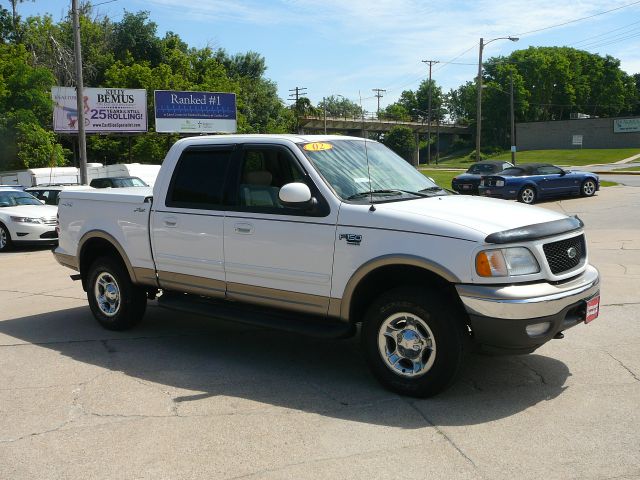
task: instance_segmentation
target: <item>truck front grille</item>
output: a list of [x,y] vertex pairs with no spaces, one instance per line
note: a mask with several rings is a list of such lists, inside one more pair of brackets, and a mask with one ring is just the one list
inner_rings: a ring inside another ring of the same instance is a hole
[[552,273],[557,275],[570,270],[576,267],[586,259],[586,249],[584,235],[580,235],[575,237],[543,245],[543,249],[548,263]]

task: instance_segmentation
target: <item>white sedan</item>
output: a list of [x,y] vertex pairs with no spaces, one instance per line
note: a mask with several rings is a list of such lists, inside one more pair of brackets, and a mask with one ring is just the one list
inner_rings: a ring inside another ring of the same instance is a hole
[[57,221],[57,207],[42,204],[42,202],[28,193],[17,190],[1,189],[0,194],[0,252],[8,250],[12,244],[29,244],[33,245],[44,244],[57,244],[58,237],[56,229]]

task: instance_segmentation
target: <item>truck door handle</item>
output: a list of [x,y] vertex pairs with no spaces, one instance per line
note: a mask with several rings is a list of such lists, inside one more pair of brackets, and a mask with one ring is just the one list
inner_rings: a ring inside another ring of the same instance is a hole
[[234,229],[236,233],[243,234],[252,234],[254,229],[253,225],[246,223],[238,223],[234,225]]
[[176,227],[177,223],[177,218],[173,217],[167,217],[163,219],[165,227],[166,226],[172,228]]

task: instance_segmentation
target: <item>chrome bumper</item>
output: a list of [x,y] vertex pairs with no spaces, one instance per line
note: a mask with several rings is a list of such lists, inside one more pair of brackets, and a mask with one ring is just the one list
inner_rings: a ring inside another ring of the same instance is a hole
[[491,286],[462,284],[455,286],[467,312],[471,315],[501,319],[521,320],[552,316],[557,314],[567,307],[580,301],[589,299],[599,292],[599,271],[594,267],[588,264],[586,270],[579,276],[568,282],[556,285],[545,282],[541,283],[503,286]]

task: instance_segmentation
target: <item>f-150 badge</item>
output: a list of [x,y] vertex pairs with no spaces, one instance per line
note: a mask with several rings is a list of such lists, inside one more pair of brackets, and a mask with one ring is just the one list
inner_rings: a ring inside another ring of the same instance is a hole
[[344,239],[346,240],[348,245],[354,245],[359,246],[362,240],[362,235],[356,234],[340,234],[339,236],[339,240],[343,240]]

